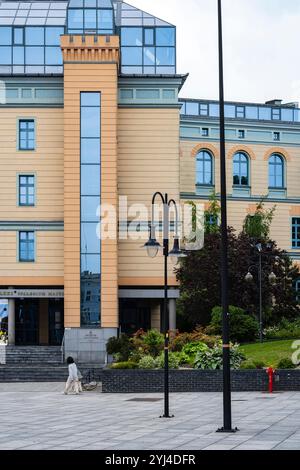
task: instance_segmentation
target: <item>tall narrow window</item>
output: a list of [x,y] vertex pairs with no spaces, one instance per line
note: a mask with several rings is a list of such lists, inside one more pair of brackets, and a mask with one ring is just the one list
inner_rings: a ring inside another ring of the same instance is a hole
[[243,186],[249,186],[249,160],[247,155],[241,152],[234,154],[233,165],[233,183],[234,185]]
[[300,217],[293,217],[292,220],[292,248],[300,248]]
[[34,120],[19,120],[19,150],[34,150],[35,148],[35,124]]
[[19,261],[22,262],[34,262],[35,258],[34,253],[34,235],[35,235],[33,231],[20,231],[19,234]]
[[282,156],[275,154],[270,157],[269,162],[269,187],[272,188],[284,188],[284,160]]
[[81,117],[80,121],[81,137],[80,167],[81,175],[81,326],[96,327],[100,325],[100,290],[101,244],[99,231],[100,225],[100,220],[98,212],[100,205],[101,192],[100,185],[101,143],[100,131],[101,127],[101,94],[97,92],[81,92],[80,102],[81,108]]
[[212,185],[213,183],[213,162],[212,155],[207,151],[200,151],[197,156],[196,165],[196,184],[199,185]]
[[35,179],[34,175],[20,175],[19,178],[19,205],[22,206],[34,206],[35,200]]

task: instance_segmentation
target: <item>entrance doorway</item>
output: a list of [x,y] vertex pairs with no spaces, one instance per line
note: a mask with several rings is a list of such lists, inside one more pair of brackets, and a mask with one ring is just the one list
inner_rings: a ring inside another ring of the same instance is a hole
[[16,336],[15,340],[17,345],[35,345],[39,344],[39,300],[35,299],[16,299],[15,310],[15,320]]
[[61,345],[63,337],[64,331],[64,303],[63,299],[49,299],[48,310],[49,314],[49,345]]
[[130,335],[136,332],[137,330],[142,329],[146,331],[151,328],[151,308],[150,303],[144,300],[134,299],[131,300],[123,299],[120,302],[120,324],[121,332]]

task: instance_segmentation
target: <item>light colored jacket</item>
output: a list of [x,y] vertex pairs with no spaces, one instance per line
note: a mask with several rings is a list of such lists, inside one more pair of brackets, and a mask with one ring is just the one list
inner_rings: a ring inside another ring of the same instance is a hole
[[78,374],[77,367],[75,363],[71,363],[73,364],[69,364],[68,368],[69,372],[69,379],[72,380],[78,380]]

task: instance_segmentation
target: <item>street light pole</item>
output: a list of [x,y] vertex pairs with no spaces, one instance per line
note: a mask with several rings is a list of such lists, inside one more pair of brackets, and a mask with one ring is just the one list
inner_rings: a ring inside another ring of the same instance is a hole
[[[180,249],[179,245],[178,224],[178,211],[176,203],[174,199],[169,199],[167,194],[163,195],[161,192],[157,192],[153,195],[152,202],[152,218],[150,226],[150,235],[149,239],[145,244],[143,248],[146,248],[149,256],[153,258],[157,255],[159,249],[163,248],[164,266],[164,295],[163,318],[164,342],[164,414],[160,417],[169,418],[175,417],[169,413],[169,323],[168,300],[168,256],[179,258],[180,257],[184,257],[185,255]],[[160,244],[156,239],[155,235],[154,214],[154,205],[157,196],[161,198],[163,205],[163,247]],[[169,249],[169,234],[170,208],[173,204],[175,211],[175,230],[174,245],[171,251]]]
[[230,360],[229,322],[228,305],[228,245],[227,222],[227,199],[226,176],[226,162],[225,139],[225,113],[224,90],[223,55],[222,13],[222,1],[218,0],[218,35],[219,57],[219,95],[220,117],[220,154],[221,194],[221,243],[222,251],[221,259],[222,265],[221,269],[222,303],[222,322],[223,344],[223,427],[217,430],[219,432],[235,432],[232,428],[231,395]]
[[258,253],[259,255],[259,319],[260,337],[260,341],[262,344],[263,340],[263,311],[262,292],[262,253],[259,249]]

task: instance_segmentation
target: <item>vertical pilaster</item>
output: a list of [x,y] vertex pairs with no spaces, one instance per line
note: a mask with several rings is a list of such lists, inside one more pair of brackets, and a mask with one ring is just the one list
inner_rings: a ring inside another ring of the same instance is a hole
[[8,344],[10,345],[14,345],[15,343],[15,299],[12,298],[8,300]]

